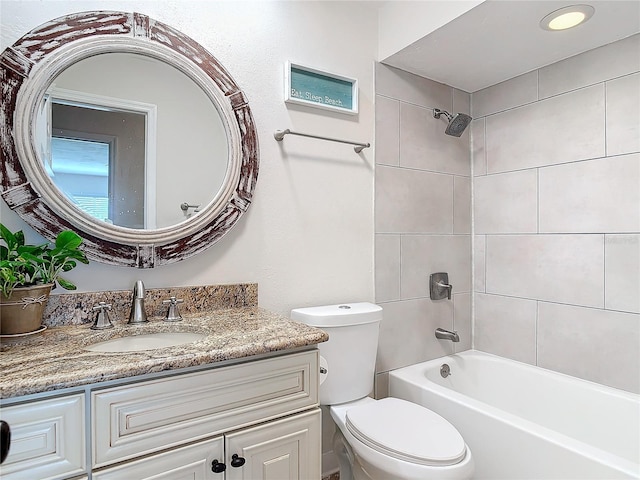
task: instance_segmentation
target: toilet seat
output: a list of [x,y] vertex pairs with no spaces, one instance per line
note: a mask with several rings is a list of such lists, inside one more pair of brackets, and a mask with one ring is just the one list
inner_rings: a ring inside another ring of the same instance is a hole
[[376,451],[400,460],[420,465],[433,466],[447,466],[456,464],[462,461],[466,454],[466,446],[462,437],[452,424],[439,415],[419,405],[398,398],[387,398],[351,408],[346,412],[346,427],[355,438]]

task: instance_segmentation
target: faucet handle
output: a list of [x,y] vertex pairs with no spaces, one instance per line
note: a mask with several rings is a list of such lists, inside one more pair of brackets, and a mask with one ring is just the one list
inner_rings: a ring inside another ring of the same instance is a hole
[[441,282],[437,282],[436,285],[441,289],[447,290],[446,291],[448,300],[451,300],[452,289],[452,285],[443,283]]
[[112,305],[105,302],[98,302],[100,303],[92,308],[93,311],[99,311],[93,324],[90,328],[94,330],[100,330],[112,328],[114,327],[109,317],[108,311],[112,309]]
[[171,296],[168,300],[163,300],[162,304],[168,304],[169,306],[166,317],[165,317],[164,321],[171,322],[181,321],[182,317],[178,309],[178,304],[185,302],[183,299],[178,299],[174,296]]
[[451,301],[452,286],[449,282],[448,273],[444,272],[438,272],[430,275],[429,283],[430,289],[430,298],[433,300],[440,300],[446,298]]

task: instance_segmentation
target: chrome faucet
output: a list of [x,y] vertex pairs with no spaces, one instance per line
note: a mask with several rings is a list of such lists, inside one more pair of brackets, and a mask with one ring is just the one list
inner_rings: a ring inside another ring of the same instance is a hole
[[441,328],[437,328],[435,331],[435,336],[439,339],[450,340],[453,342],[459,342],[460,340],[459,336],[458,336],[457,332],[453,331],[449,331]]
[[134,286],[132,305],[128,323],[131,324],[145,323],[148,322],[144,306],[145,288],[142,280],[137,280]]

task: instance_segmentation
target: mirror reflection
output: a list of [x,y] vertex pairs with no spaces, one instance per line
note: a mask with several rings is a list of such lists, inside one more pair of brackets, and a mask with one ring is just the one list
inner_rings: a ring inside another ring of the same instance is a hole
[[36,145],[45,168],[57,188],[79,209],[98,220],[133,229],[155,229],[175,225],[196,214],[213,200],[223,184],[229,163],[229,155],[225,127],[217,110],[205,93],[186,75],[172,66],[148,56],[130,53],[120,52],[101,54],[81,60],[65,70],[55,79],[43,100],[37,119]]

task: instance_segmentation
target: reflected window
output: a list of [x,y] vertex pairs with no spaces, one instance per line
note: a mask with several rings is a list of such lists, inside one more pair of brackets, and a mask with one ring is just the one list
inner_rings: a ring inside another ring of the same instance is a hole
[[75,133],[75,135],[59,136],[53,136],[51,140],[51,174],[58,188],[65,193],[70,200],[86,213],[98,219],[105,221],[110,221],[111,215],[109,204],[109,176],[111,160],[113,153],[113,141],[101,141],[89,138],[90,134]]

